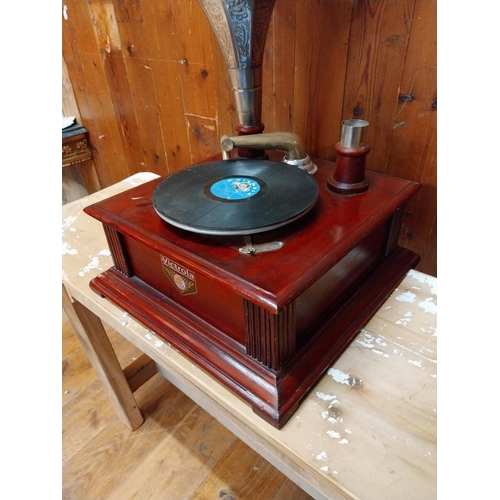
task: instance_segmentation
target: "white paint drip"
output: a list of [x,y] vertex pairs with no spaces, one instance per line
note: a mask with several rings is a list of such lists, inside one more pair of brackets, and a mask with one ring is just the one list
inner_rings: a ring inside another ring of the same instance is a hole
[[404,317],[400,319],[395,322],[396,325],[400,325],[407,326],[408,322],[409,323],[412,316],[412,312],[410,311],[406,313],[405,313]]
[[334,381],[338,383],[343,384],[350,386],[352,386],[352,382],[353,378],[351,375],[345,373],[340,370],[332,368],[330,368],[327,373]]
[[324,466],[320,468],[321,471],[328,472],[329,468],[328,466]]
[[102,256],[111,256],[111,253],[109,249],[104,249],[100,251],[99,251],[97,255]]
[[78,251],[70,246],[67,242],[63,242],[62,245],[62,255],[74,255],[78,254]]
[[73,223],[77,218],[77,216],[70,216],[63,220],[63,223],[62,227],[63,231],[72,225]]
[[[428,357],[422,354],[426,352],[434,353],[433,351],[427,348],[420,348],[418,351],[410,349],[404,345],[400,344],[388,339],[381,335],[375,339],[375,337],[370,334],[365,330],[360,330],[366,339],[359,338],[355,341],[365,347],[370,348],[375,354],[382,355],[388,359],[389,355],[378,349],[374,349],[375,344],[381,345],[388,344],[386,345],[392,344],[396,346],[392,352],[400,357],[404,357],[404,353],[401,351],[409,352],[413,355],[419,356],[423,359],[432,363],[437,364],[437,360]],[[411,344],[417,347],[419,343],[411,342]],[[400,340],[403,340],[403,337],[396,337]]]
[[356,342],[360,344],[364,347],[371,348],[375,347],[375,344],[373,343],[374,337],[373,335],[369,334],[366,330],[362,329],[360,333],[362,333],[364,338],[360,337],[356,339]]
[[408,360],[409,363],[420,368],[422,368],[422,361],[420,360]]
[[328,435],[333,438],[337,438],[337,439],[341,437],[339,433],[333,430],[329,430],[325,433]]
[[407,275],[415,279],[421,283],[429,285],[430,291],[433,295],[437,295],[437,278],[422,273],[414,270],[410,270]]
[[376,345],[374,344],[378,344],[379,346],[386,347],[388,344],[384,336],[380,336],[376,338],[363,329],[361,332],[364,337],[363,339],[359,338],[355,341],[360,344],[364,347],[371,349],[375,354],[381,355],[386,358],[389,358],[389,354],[385,352],[378,349],[375,349]]
[[324,451],[323,450],[320,454],[316,455],[316,458],[319,460],[326,460],[328,457],[326,452]]
[[[337,423],[338,421],[335,417],[331,416],[329,416],[329,412],[327,411],[325,411],[321,413],[321,417],[325,420],[328,420],[328,422],[333,423]],[[330,404],[329,408],[330,408],[336,403],[334,402]]]
[[421,346],[420,352],[425,352],[430,354],[434,354],[435,352],[435,351],[427,347],[423,346],[422,348]]
[[89,264],[82,269],[83,270],[79,272],[79,276],[83,277],[84,275],[94,269],[98,269],[101,270],[100,264],[99,263],[99,259],[96,255],[96,257],[91,256],[91,260]]
[[349,376],[350,375],[346,374],[340,370],[336,369],[330,368],[327,373],[335,382],[342,384],[348,384]]
[[395,299],[401,302],[406,302],[410,303],[414,301],[416,297],[417,296],[413,293],[409,291],[405,291],[405,292],[395,297]]
[[372,353],[373,352],[376,354],[381,355],[386,358],[389,358],[389,355],[385,353],[384,352],[377,349],[372,349]]
[[338,403],[337,397],[334,395],[326,394],[322,392],[316,392],[316,396],[321,399],[325,401],[332,401],[332,403],[330,404]]
[[422,309],[426,312],[428,312],[432,314],[436,314],[437,310],[437,305],[434,301],[432,297],[430,297],[424,300],[419,303],[418,302],[418,307]]
[[124,312],[123,311],[121,325],[124,326],[128,326],[129,324],[130,317],[129,317],[128,313]]
[[332,438],[335,439],[337,439],[339,444],[347,444],[350,442],[345,438],[341,438],[341,437],[340,433],[332,429],[329,430],[325,433]]

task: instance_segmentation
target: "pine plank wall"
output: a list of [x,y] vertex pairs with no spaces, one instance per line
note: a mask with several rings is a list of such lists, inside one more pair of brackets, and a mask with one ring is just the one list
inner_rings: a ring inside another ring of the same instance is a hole
[[[400,244],[422,256],[418,270],[437,276],[437,170],[436,0],[276,0],[266,45],[263,70],[263,121],[266,131],[292,131],[302,136],[309,156],[335,161],[334,144],[339,141],[342,119],[359,118],[369,121],[366,138],[371,147],[367,160],[367,169],[420,182],[423,189],[407,204]],[[142,170],[164,175],[177,171],[220,152],[219,141],[221,134],[233,135],[237,120],[224,61],[217,41],[197,0],[63,0],[62,39],[63,114],[75,117],[88,131],[94,159],[78,166],[89,194]]]

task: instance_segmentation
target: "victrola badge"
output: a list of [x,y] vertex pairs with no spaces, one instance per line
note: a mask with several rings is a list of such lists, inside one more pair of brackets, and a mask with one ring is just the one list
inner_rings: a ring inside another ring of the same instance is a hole
[[163,271],[172,283],[182,295],[189,295],[197,292],[195,276],[193,272],[168,258],[168,257],[161,255],[161,259]]

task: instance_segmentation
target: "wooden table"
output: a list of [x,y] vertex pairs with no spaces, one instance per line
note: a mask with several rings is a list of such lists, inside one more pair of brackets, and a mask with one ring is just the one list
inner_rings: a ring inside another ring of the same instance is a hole
[[[144,421],[132,392],[158,371],[313,497],[320,499],[413,499],[423,500],[436,498],[437,466],[436,431],[437,411],[436,390],[437,368],[436,351],[437,279],[416,271],[410,271],[404,280],[317,384],[284,428],[278,431],[252,412],[251,408],[165,342],[110,302],[90,290],[88,281],[113,265],[101,223],[85,214],[82,208],[158,176],[148,173],[139,173],[115,185],[63,207],[63,306],[120,418],[133,430]],[[108,324],[144,352],[144,356],[122,371],[100,320]]]

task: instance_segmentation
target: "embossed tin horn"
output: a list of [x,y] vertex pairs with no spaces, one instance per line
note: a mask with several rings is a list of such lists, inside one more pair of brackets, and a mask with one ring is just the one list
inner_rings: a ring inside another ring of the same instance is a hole
[[[204,11],[219,42],[225,61],[232,87],[239,123],[236,127],[237,135],[248,135],[261,133],[264,129],[261,116],[262,106],[262,65],[264,49],[275,0],[198,0]],[[251,158],[263,156],[264,150],[240,148],[238,152],[240,156]]]

